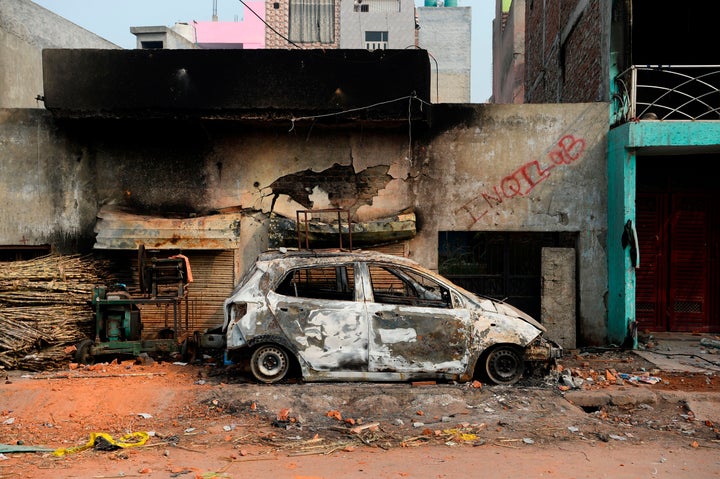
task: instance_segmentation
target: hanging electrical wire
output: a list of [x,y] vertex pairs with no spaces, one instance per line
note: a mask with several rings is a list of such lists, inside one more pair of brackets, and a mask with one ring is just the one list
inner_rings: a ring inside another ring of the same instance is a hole
[[[293,131],[296,121],[307,120],[312,120],[325,117],[337,116],[356,111],[369,110],[376,107],[400,101],[409,100],[409,104],[413,100],[417,100],[421,105],[425,104],[429,105],[429,103],[421,99],[413,91],[413,94],[395,99],[376,103],[365,106],[344,110],[336,112],[316,115],[299,117],[294,117],[291,119],[292,125],[289,132]],[[410,106],[408,109],[408,118],[410,121]]]

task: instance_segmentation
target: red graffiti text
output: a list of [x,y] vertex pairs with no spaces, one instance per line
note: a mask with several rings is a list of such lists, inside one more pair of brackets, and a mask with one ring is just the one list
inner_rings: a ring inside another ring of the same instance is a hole
[[567,135],[562,137],[548,154],[544,163],[537,160],[531,160],[505,177],[489,191],[484,192],[476,196],[459,208],[456,212],[464,210],[471,216],[473,225],[505,200],[528,195],[536,186],[546,180],[554,168],[561,165],[568,165],[579,159],[585,149],[585,140],[571,135]]

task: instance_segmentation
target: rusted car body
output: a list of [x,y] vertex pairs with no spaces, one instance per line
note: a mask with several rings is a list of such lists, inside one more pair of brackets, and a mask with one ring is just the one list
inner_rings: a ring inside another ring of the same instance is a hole
[[562,348],[543,336],[545,328],[531,317],[508,304],[477,296],[409,259],[368,251],[297,250],[262,253],[225,303],[223,329],[226,336],[226,357],[235,362],[248,364],[257,381],[272,383],[285,379],[292,370],[306,381],[400,381],[431,379],[465,382],[475,378],[499,384],[512,384],[521,379],[531,366],[547,366],[562,355]]

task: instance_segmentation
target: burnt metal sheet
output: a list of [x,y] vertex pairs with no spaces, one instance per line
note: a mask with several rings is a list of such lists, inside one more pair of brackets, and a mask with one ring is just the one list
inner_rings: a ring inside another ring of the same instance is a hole
[[[393,243],[410,240],[417,235],[415,212],[402,212],[392,216],[365,221],[356,221],[339,223],[313,218],[303,223],[302,218],[299,229],[297,220],[278,216],[271,217],[269,224],[269,246],[273,248],[282,246],[289,247],[308,244],[315,248],[337,247],[339,243],[339,235],[341,235],[343,244],[352,247],[365,247]],[[311,214],[314,210],[308,210]]]
[[389,310],[387,305],[373,303],[367,305],[371,324],[370,329],[370,358],[369,371],[383,371],[461,374],[467,370],[473,345],[471,343],[469,316],[466,311],[456,309],[422,308],[407,306],[397,306]]
[[363,309],[363,303],[351,301],[326,301],[303,298],[286,298],[272,294],[267,296],[272,301],[279,299],[278,303],[272,305],[278,324],[292,344],[302,355],[304,359],[312,369],[321,371],[344,370],[362,370],[367,367],[368,341],[367,321]]
[[98,214],[95,228],[96,238],[95,249],[120,250],[137,250],[140,244],[150,249],[235,249],[239,247],[241,213],[232,213],[211,215],[188,218],[168,218],[134,214],[109,208],[102,208]]
[[411,106],[411,119],[425,120],[429,112],[420,102],[430,103],[430,65],[428,51],[419,49],[405,50],[268,50],[156,50],[44,49],[43,54],[44,106],[58,117],[92,117],[175,118],[179,113],[191,116],[244,114],[256,119],[258,112],[272,112],[278,118],[295,118],[320,113],[344,111],[347,118],[367,120],[408,120],[408,97],[417,97]]

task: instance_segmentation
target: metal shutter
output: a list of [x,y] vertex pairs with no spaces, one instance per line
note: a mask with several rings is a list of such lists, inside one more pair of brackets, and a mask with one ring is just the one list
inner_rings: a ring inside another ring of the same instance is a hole
[[[223,325],[223,302],[232,292],[234,285],[233,262],[233,250],[185,250],[181,252],[189,259],[193,280],[188,286],[188,301],[181,304],[180,316],[183,323],[187,320],[189,332],[202,331]],[[139,295],[137,252],[125,250],[109,254],[113,261],[113,272],[118,281],[125,283],[133,296]],[[156,338],[159,331],[173,325],[173,307],[169,305],[140,305],[143,326],[142,339]],[[177,253],[168,251],[167,256]]]

